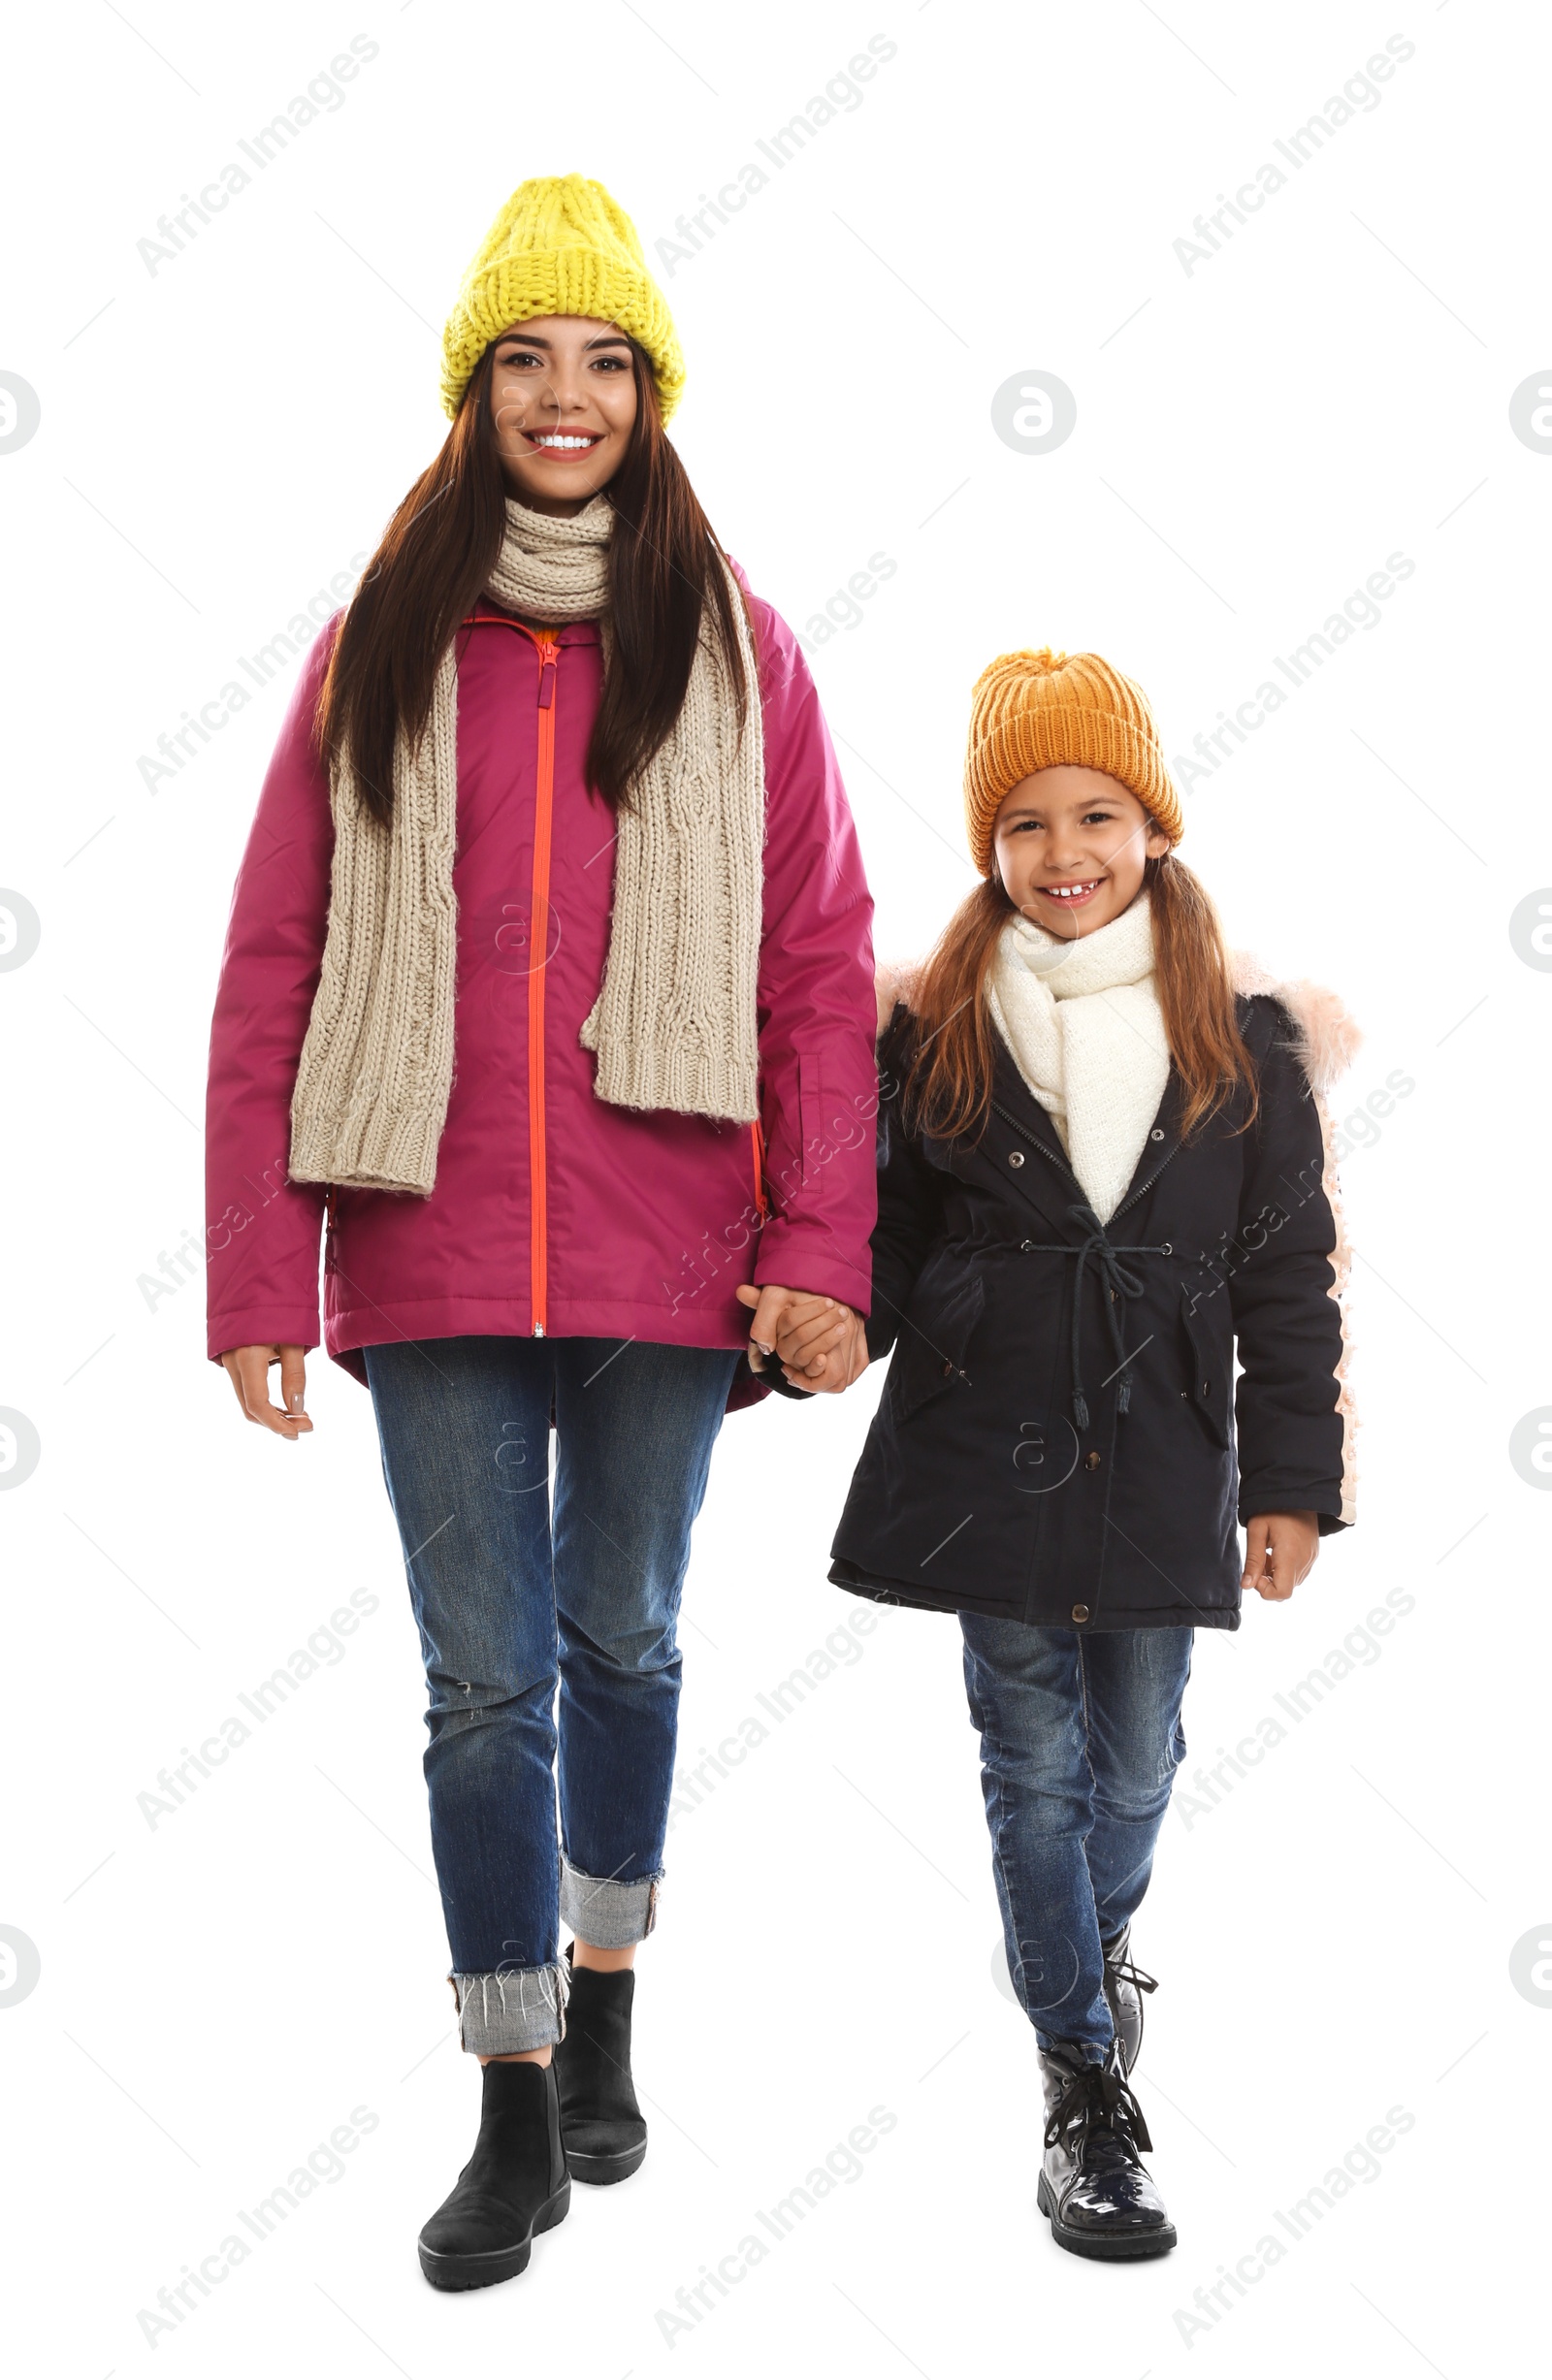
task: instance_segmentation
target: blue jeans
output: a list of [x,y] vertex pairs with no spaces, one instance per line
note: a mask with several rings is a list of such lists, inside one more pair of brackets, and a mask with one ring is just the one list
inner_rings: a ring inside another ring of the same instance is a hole
[[[611,1339],[471,1336],[369,1347],[365,1352],[390,1497],[402,1538],[429,1686],[427,1776],[434,1852],[449,1940],[463,2047],[485,2055],[541,2047],[561,2036],[560,1925],[598,1946],[640,1941],[654,1924],[673,1771],[681,1664],[674,1632],[690,1540],[738,1354]],[[557,1439],[552,1514],[549,1452],[552,1418]]]
[[981,1733],[984,1792],[1010,1975],[1043,2049],[1057,2042],[1081,2044],[1089,2059],[1102,2059],[1115,2032],[1103,1993],[1103,1945],[1130,1921],[1148,1887],[1156,1841],[1185,1745],[1180,1715],[1195,1632],[1187,1626],[1093,1633],[961,1615],[966,1687],[973,1720]]

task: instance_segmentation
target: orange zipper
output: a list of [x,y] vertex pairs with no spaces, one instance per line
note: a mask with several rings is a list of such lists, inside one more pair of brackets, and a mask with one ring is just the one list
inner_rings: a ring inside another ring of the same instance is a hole
[[760,1121],[757,1119],[751,1125],[752,1152],[756,1206],[760,1224],[762,1228],[768,1217],[769,1205],[766,1187],[766,1153],[764,1137]]
[[477,610],[465,618],[461,626],[501,625],[531,640],[539,659],[537,705],[537,758],[530,949],[539,954],[529,975],[528,1039],[531,1190],[531,1294],[532,1336],[547,1335],[547,1188],[544,1025],[554,781],[555,692],[560,646],[559,633],[539,631],[502,613],[487,614]]
[[537,763],[532,896],[531,953],[534,961],[529,979],[528,1040],[531,1201],[531,1289],[532,1335],[544,1337],[547,1326],[547,1184],[544,1025],[555,753],[555,694],[560,646],[555,636],[534,635],[539,661],[537,726]]

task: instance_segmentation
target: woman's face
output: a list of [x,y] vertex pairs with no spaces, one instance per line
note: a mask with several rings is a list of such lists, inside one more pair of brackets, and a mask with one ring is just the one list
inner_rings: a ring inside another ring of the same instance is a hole
[[629,340],[615,325],[585,316],[562,315],[529,320],[496,339],[490,401],[501,466],[510,494],[532,509],[567,518],[575,514],[612,478],[623,463],[636,419],[637,394]]
[[1108,774],[1082,766],[1065,764],[1037,771],[1012,788],[1000,806],[993,831],[994,864],[1009,898],[1021,913],[1051,933],[1075,939],[1093,932],[1121,915],[1142,888],[1146,860],[1162,856],[1171,847],[1135,794]]

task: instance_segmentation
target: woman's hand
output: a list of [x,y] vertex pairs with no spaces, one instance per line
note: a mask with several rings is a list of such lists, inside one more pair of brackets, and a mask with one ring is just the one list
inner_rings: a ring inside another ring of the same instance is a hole
[[1318,1517],[1310,1511],[1254,1516],[1248,1523],[1245,1562],[1241,1584],[1243,1592],[1253,1590],[1269,1600],[1286,1600],[1312,1567],[1319,1550]]
[[[291,1441],[313,1429],[305,1411],[305,1349],[299,1345],[274,1345],[254,1344],[224,1352],[221,1358],[245,1417]],[[268,1371],[277,1362],[280,1367],[280,1389],[283,1409],[269,1400]]]

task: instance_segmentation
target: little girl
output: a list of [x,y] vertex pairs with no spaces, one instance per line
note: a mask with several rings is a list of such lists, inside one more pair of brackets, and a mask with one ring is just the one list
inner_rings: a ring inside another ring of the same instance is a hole
[[833,1581],[874,1600],[959,1613],[1010,1974],[1037,2034],[1048,2121],[1038,2201],[1059,2246],[1094,2258],[1164,2254],[1177,2235],[1138,2150],[1151,2145],[1130,2083],[1150,1978],[1131,1963],[1128,1938],[1184,1744],[1180,1715],[1196,1627],[1238,1628],[1243,1592],[1284,1600],[1312,1566],[1320,1537],[1354,1519],[1339,1266],[1343,1264],[1318,1093],[1345,1063],[1353,1034],[1331,998],[1232,969],[1208,894],[1174,854],[1183,819],[1145,694],[1096,655],[1003,655],[976,684],[965,784],[969,846],[984,882],[960,907],[883,1032],[872,1312],[865,1330],[814,1299],[795,1306],[776,1347],[792,1384],[840,1388],[871,1358],[895,1353],[834,1542]]

